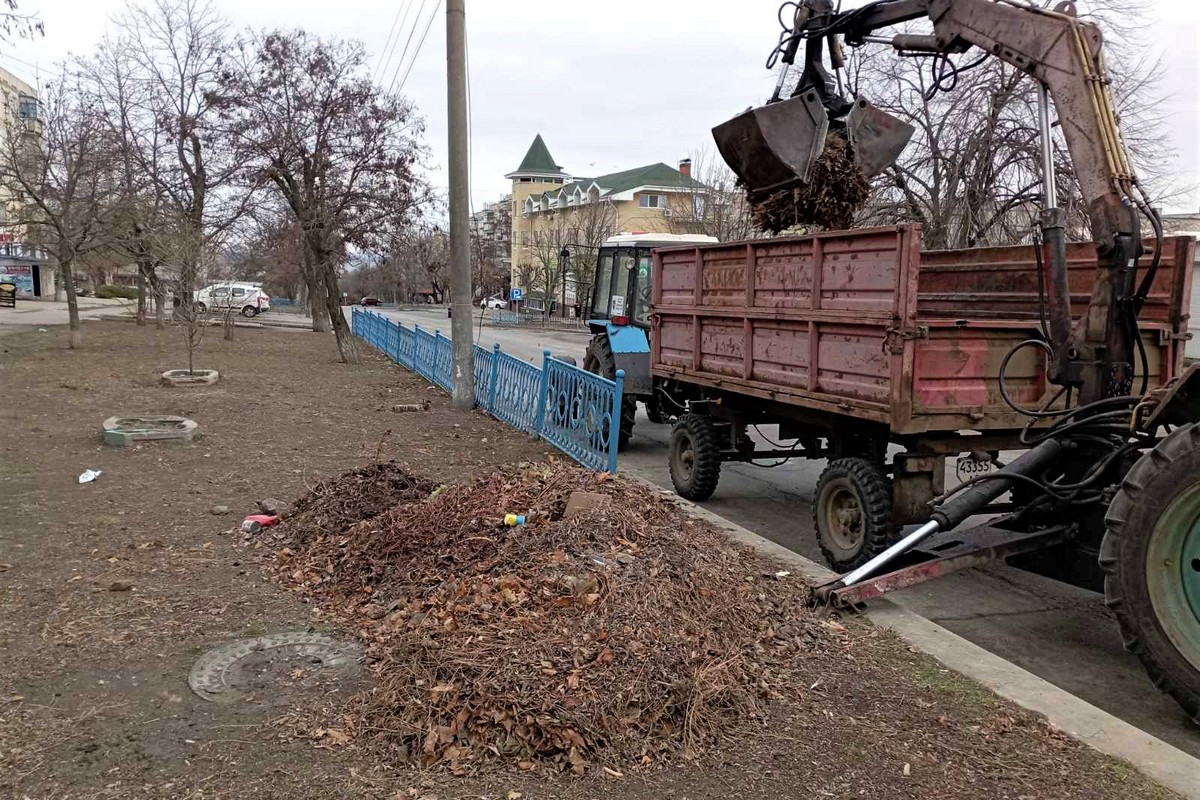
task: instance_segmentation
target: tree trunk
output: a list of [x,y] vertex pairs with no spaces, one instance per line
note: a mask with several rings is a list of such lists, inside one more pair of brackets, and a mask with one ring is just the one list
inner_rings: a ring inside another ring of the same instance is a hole
[[350,330],[340,302],[340,293],[336,271],[331,258],[325,257],[318,260],[317,267],[323,280],[323,287],[329,319],[335,336],[340,363],[359,364],[361,360],[355,339]]
[[145,326],[147,313],[147,283],[148,285],[144,262],[138,261],[137,287],[138,293],[137,300],[136,323],[139,326]]
[[161,330],[165,327],[165,304],[166,300],[165,293],[165,289],[157,280],[152,283],[154,291],[155,319],[155,325],[156,329]]
[[82,345],[82,336],[77,297],[73,281],[71,261],[60,261],[60,279],[65,291],[69,317],[69,333],[68,344],[70,349],[79,349]]
[[234,315],[231,309],[226,311],[223,323],[224,330],[223,339],[226,341],[234,341],[235,337],[234,335],[235,331]]
[[[312,331],[320,333],[327,333],[331,331],[331,321],[329,299],[323,283],[317,282],[309,288],[309,299],[311,307],[312,321]],[[337,304],[336,294],[333,298],[333,304]]]

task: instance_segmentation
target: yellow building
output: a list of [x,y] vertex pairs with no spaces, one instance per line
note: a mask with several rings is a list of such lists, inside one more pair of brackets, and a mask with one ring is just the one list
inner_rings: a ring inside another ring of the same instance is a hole
[[513,286],[527,288],[522,280],[539,261],[539,251],[549,247],[553,252],[561,245],[598,245],[605,237],[621,232],[671,232],[673,216],[701,201],[705,187],[690,176],[691,159],[681,161],[678,169],[661,162],[592,178],[572,177],[556,163],[539,133],[517,169],[504,176],[512,181],[512,200],[511,273]]

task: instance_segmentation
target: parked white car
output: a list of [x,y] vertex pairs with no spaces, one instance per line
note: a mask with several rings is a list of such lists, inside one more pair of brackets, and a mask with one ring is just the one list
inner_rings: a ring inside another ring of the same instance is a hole
[[210,285],[196,292],[194,301],[198,311],[221,311],[232,308],[238,310],[244,317],[251,318],[270,310],[270,298],[262,289],[260,284],[244,282],[232,282]]
[[480,306],[481,309],[502,309],[507,307],[507,302],[501,297],[497,295],[485,299],[481,301]]

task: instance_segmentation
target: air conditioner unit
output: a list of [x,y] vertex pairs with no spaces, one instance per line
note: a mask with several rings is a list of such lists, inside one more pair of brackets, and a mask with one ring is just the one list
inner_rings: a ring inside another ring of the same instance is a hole
[[671,218],[673,213],[671,209],[670,208],[666,208],[663,210],[663,214],[664,218]]

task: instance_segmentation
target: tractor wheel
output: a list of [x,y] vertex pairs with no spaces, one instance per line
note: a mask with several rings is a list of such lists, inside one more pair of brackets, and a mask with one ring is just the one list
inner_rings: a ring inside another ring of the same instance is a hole
[[818,479],[814,504],[814,519],[819,547],[829,566],[841,574],[856,568],[884,550],[896,540],[896,531],[891,524],[892,504],[892,484],[875,463],[866,459],[851,457],[831,461]]
[[[606,335],[596,335],[590,341],[584,357],[583,370],[601,376],[614,381],[616,373],[615,359]],[[636,408],[636,398],[625,394],[622,401],[618,450],[624,451],[632,434],[635,422]]]
[[673,485],[677,493],[688,500],[703,501],[711,497],[719,482],[722,456],[717,434],[710,419],[706,416],[688,413],[679,418],[670,434],[669,469]]
[[1200,425],[1193,424],[1175,430],[1132,466],[1108,510],[1100,563],[1105,572],[1105,598],[1118,620],[1126,648],[1138,656],[1156,686],[1171,695],[1196,722],[1200,724]]

